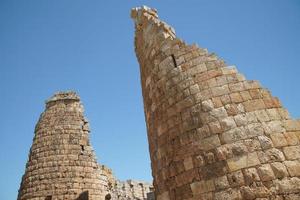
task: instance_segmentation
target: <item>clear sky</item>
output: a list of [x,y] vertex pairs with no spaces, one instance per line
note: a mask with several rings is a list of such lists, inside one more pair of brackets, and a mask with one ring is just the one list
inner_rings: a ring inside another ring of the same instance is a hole
[[99,162],[112,168],[116,176],[123,180],[128,178],[152,181],[144,118],[139,75],[139,67],[134,51],[134,25],[130,18],[130,8],[144,4],[158,9],[160,18],[166,21],[175,28],[177,35],[189,43],[196,43],[223,58],[230,65],[235,65],[249,79],[260,80],[263,86],[269,88],[274,96],[278,96],[294,118],[300,116],[300,95],[299,91],[300,77],[300,0],[253,0],[243,1],[237,0],[169,1],[131,1],[62,0],[58,1],[22,0],[0,0],[0,142],[1,146],[0,157],[0,200],[15,200],[28,155],[34,132],[34,127],[44,107],[44,101],[58,91],[65,90],[76,90],[81,97],[91,126],[91,142],[96,152]]

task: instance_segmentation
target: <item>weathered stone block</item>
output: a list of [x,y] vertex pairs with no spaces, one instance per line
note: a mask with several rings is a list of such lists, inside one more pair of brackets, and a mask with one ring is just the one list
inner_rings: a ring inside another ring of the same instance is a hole
[[243,174],[241,170],[238,170],[238,171],[231,173],[226,176],[228,176],[228,180],[230,184],[231,187],[241,186],[245,184],[244,178]]
[[213,180],[207,180],[205,181],[201,181],[192,183],[191,186],[192,191],[194,195],[202,194],[205,193],[212,191],[216,190],[215,189],[214,183]]
[[227,161],[228,166],[230,171],[234,171],[248,167],[254,166],[260,164],[260,162],[257,156],[257,153],[255,152],[251,153],[249,153],[249,154],[238,157],[235,157],[228,160]]
[[287,146],[288,144],[286,140],[286,139],[282,133],[274,133],[270,135],[271,138],[274,145],[274,147],[278,147]]
[[229,183],[226,175],[218,177],[214,180],[214,181],[216,189],[218,190],[222,190],[227,188],[229,187]]
[[252,100],[244,102],[243,104],[246,111],[249,112],[257,110],[264,109],[265,107],[264,101],[262,99],[258,99],[256,100]]
[[300,130],[300,120],[286,120],[284,123],[284,127],[285,127],[287,131],[295,131]]
[[297,160],[293,161],[285,161],[284,163],[286,166],[290,175],[290,176],[294,177],[295,176],[300,176],[300,162]]
[[283,178],[289,175],[288,174],[288,173],[286,168],[284,164],[280,162],[275,162],[270,164],[275,176],[278,178]]
[[218,192],[215,193],[215,200],[242,200],[242,198],[241,194],[239,190],[235,188],[233,189],[230,188],[230,189],[225,190]]
[[254,182],[259,181],[260,181],[260,178],[257,172],[257,169],[255,168],[249,168],[242,170],[243,172],[246,185],[249,185]]
[[258,136],[258,139],[260,143],[263,150],[268,149],[273,147],[273,144],[270,138],[265,136]]
[[260,177],[261,180],[264,181],[269,181],[275,179],[275,176],[272,169],[271,170],[271,166],[269,164],[265,164],[259,167],[258,168],[258,173]]

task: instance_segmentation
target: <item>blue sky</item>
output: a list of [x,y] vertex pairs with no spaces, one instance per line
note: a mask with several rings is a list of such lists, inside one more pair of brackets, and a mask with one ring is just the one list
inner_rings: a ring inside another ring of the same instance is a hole
[[64,0],[60,1],[20,0],[0,0],[0,142],[1,146],[0,157],[0,200],[15,200],[34,133],[34,127],[44,107],[44,101],[56,92],[63,90],[74,90],[78,92],[85,106],[86,115],[92,125],[91,141],[100,162],[112,168],[117,177],[124,180],[129,178],[152,181],[144,118],[139,75],[139,68],[134,51],[134,25],[130,18],[130,8],[144,4],[157,8],[161,19],[166,21],[175,28],[177,35],[189,43],[196,43],[221,57],[230,65],[235,65],[249,79],[260,80],[263,86],[269,88],[274,96],[278,96],[294,118],[300,118],[299,102],[300,68],[300,1],[294,0],[258,0],[240,1],[236,0],[218,1],[214,0],[192,1],[86,1]]

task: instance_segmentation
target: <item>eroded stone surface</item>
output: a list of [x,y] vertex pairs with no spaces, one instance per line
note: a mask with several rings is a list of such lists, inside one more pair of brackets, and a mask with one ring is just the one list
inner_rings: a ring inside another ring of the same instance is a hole
[[84,110],[79,97],[75,92],[60,92],[51,97],[46,103],[46,109],[41,115],[35,129],[35,134],[26,167],[25,175],[24,173],[18,195],[18,200],[98,200],[103,199],[128,200],[146,199],[150,200],[154,198],[146,195],[151,195],[152,185],[144,182],[130,181],[132,180],[122,182],[117,180],[110,169],[97,163],[96,157],[89,140],[89,124],[83,113]]
[[256,81],[249,81],[232,66],[227,66],[225,62],[212,53],[195,45],[189,45],[180,39],[176,37],[174,29],[159,19],[156,9],[141,7],[132,10],[132,17],[135,23],[135,50],[140,66],[141,78],[151,160],[155,191],[158,199],[211,199],[216,200],[223,199],[279,199],[299,199],[299,172],[300,148],[299,144],[300,128],[300,121],[291,119],[286,111],[281,105],[280,101]]

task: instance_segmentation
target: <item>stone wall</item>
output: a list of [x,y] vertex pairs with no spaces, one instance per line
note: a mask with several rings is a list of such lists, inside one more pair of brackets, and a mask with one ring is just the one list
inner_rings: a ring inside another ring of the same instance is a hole
[[102,173],[106,178],[107,176],[107,183],[108,189],[106,193],[107,196],[111,196],[111,199],[126,200],[154,200],[153,194],[153,188],[152,184],[142,181],[131,180],[121,181],[116,178],[113,174],[112,170],[107,167],[103,165],[101,166],[102,172]]
[[135,23],[135,50],[140,65],[141,79],[152,169],[154,180],[154,186],[157,200],[187,200],[211,199],[216,200],[259,199],[263,200],[272,199],[281,200],[286,199],[293,200],[300,199],[300,148],[299,144],[300,134],[300,121],[291,119],[287,111],[282,106],[278,99],[256,81],[249,81],[232,66],[227,66],[225,62],[212,53],[195,45],[189,45],[176,37],[174,29],[159,19],[155,9],[143,7],[132,9],[131,16]]
[[73,92],[67,92],[56,94],[46,102],[46,109],[41,115],[35,129],[35,133],[26,168],[19,191],[18,199],[21,200],[70,199],[81,199],[88,194],[89,200],[104,199],[104,193],[107,189],[106,182],[106,177],[102,175],[101,170],[98,164],[93,150],[89,141],[89,124],[83,113],[83,107],[78,96]]
[[111,191],[111,193],[113,198],[111,199],[128,200],[154,200],[154,196],[153,198],[151,195],[153,191],[153,186],[150,184],[145,182],[130,180],[126,180],[128,181],[116,181],[115,185]]
[[106,200],[110,199],[115,200],[152,200],[151,196],[152,185],[145,182],[131,180],[122,182],[116,179],[113,174],[112,170],[105,166],[97,163],[95,154],[89,142],[89,124],[83,113],[83,107],[77,94],[73,92],[59,92],[49,99],[46,103],[46,109],[41,115],[35,129],[35,134],[26,167],[25,173],[23,176],[17,200]]

